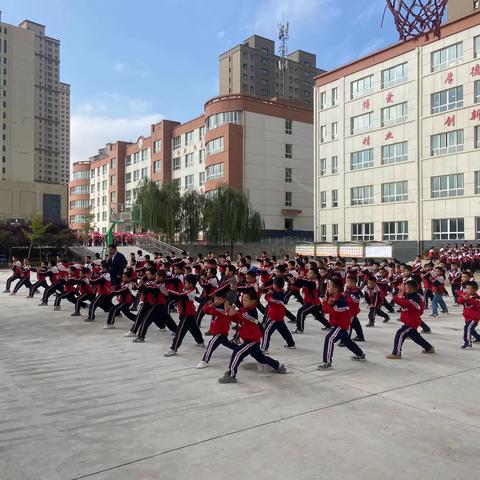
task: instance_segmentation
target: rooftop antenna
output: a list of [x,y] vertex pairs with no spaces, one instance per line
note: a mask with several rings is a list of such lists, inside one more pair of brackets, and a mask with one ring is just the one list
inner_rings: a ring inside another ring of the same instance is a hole
[[279,69],[281,73],[282,77],[282,99],[285,99],[286,78],[287,60],[288,49],[289,29],[289,24],[288,20],[285,24],[284,18],[281,23],[279,21],[278,26],[279,32],[278,36],[280,43],[280,45],[278,49],[280,57],[279,64]]

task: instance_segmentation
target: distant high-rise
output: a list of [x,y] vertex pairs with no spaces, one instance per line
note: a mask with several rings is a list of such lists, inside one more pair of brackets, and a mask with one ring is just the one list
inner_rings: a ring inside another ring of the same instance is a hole
[[69,85],[60,82],[60,40],[45,36],[45,26],[25,19],[18,27],[0,21],[0,110],[2,134],[0,138],[1,152],[0,218],[25,218],[37,213],[51,220],[66,218],[66,185],[69,181],[70,147],[70,100]]
[[282,80],[283,75],[280,69],[280,57],[275,52],[275,42],[257,35],[253,35],[240,44],[220,55],[220,95],[233,94],[251,95],[268,98],[281,97],[285,91],[283,99],[297,101],[312,107],[313,78],[324,71],[316,68],[316,55],[300,50],[295,51],[287,55],[285,78],[285,89]]
[[480,5],[480,0],[449,0],[447,10],[448,20],[449,22],[468,15],[475,12],[475,11],[479,11]]

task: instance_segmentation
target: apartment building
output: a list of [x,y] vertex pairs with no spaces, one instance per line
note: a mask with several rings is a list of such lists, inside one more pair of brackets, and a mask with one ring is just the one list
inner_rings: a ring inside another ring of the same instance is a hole
[[235,94],[255,95],[266,98],[279,97],[300,102],[307,105],[312,106],[313,102],[312,98],[313,94],[314,77],[324,71],[316,68],[316,55],[300,50],[295,51],[287,56],[285,75],[285,84],[283,80],[284,76],[280,66],[280,58],[275,52],[275,42],[266,38],[257,35],[253,35],[240,44],[220,55],[219,63],[220,95]]
[[69,85],[60,83],[60,40],[45,35],[45,26],[25,19],[18,27],[0,21],[0,72],[1,90],[0,113],[2,120],[1,151],[0,216],[4,218],[25,218],[35,214],[43,215],[47,220],[58,220],[67,216],[66,185],[69,179],[69,104],[70,100]]
[[[182,124],[168,120],[164,120],[150,127],[150,137],[141,136],[135,143],[121,142],[110,144],[89,161],[91,180],[89,190],[90,205],[94,228],[104,234],[109,227],[111,210],[116,211],[134,203],[138,186],[145,177],[159,182],[172,181],[182,193],[191,189],[213,194],[219,184],[226,183],[246,193],[255,209],[262,215],[268,234],[280,236],[287,234],[308,237],[312,232],[313,213],[312,202],[313,197],[312,164],[313,148],[312,109],[293,102],[285,102],[242,95],[225,95],[206,101],[202,115]],[[77,176],[84,176],[85,162],[73,164],[73,179],[70,185],[70,206],[83,207],[84,203],[71,203],[82,200],[86,185],[79,185]],[[79,230],[87,212],[70,209],[69,215],[72,228]]]
[[475,13],[444,25],[440,39],[420,37],[389,47],[317,77],[315,89],[314,170],[314,233],[316,242],[363,242],[380,241],[393,242],[395,251],[411,255],[434,244],[480,239],[480,13]]
[[448,0],[447,11],[448,21],[452,21],[468,15],[475,12],[475,11],[479,11],[480,5],[480,0]]

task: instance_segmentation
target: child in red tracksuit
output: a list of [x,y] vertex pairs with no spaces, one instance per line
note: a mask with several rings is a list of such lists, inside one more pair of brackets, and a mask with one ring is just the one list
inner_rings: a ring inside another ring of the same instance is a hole
[[53,311],[61,311],[61,302],[64,298],[74,304],[76,303],[77,295],[77,291],[76,287],[80,280],[77,269],[74,267],[69,267],[68,270],[69,276],[63,279],[62,280],[63,288],[63,292],[58,294],[55,299],[54,304]]
[[249,355],[262,364],[268,364],[273,368],[275,373],[284,374],[288,372],[285,366],[272,358],[263,354],[260,349],[260,342],[262,334],[258,324],[258,315],[256,306],[257,296],[255,289],[251,288],[244,291],[242,298],[242,308],[238,311],[232,306],[229,313],[231,320],[239,324],[239,335],[242,343],[233,350],[228,369],[223,376],[218,381],[223,384],[236,383],[237,381],[236,377],[239,366],[243,359]]
[[285,280],[281,277],[277,277],[273,279],[272,290],[265,294],[265,298],[267,302],[266,319],[261,346],[263,353],[268,354],[268,350],[271,337],[276,329],[286,342],[285,348],[295,349],[295,343],[289,330],[284,321],[285,315],[285,300],[286,294],[284,290]]
[[185,290],[180,292],[172,290],[163,289],[164,294],[169,294],[178,301],[179,322],[171,348],[163,355],[167,357],[176,355],[182,343],[184,337],[188,331],[192,334],[198,347],[203,347],[205,346],[202,334],[195,320],[196,309],[194,304],[196,289],[197,277],[193,274],[187,274],[184,281]]
[[[361,294],[360,290],[357,286],[358,282],[356,275],[348,275],[346,281],[346,286],[344,295],[347,300],[349,306],[352,319],[349,331],[349,336],[351,337],[352,330],[354,330],[357,336],[352,341],[359,342],[364,342],[365,340],[364,333],[360,322],[358,318],[360,311],[360,306]],[[344,343],[339,343],[339,346],[344,346]]]
[[422,322],[421,317],[424,311],[424,300],[417,292],[417,282],[414,280],[410,280],[405,283],[405,287],[400,294],[394,297],[394,302],[401,307],[400,320],[404,324],[397,332],[395,337],[393,350],[392,354],[387,355],[386,359],[401,359],[401,355],[403,343],[408,336],[416,343],[425,349],[421,353],[430,354],[436,353],[434,347],[421,336],[418,330]]
[[130,307],[133,302],[133,296],[131,292],[130,287],[132,280],[131,275],[131,271],[128,271],[122,275],[122,282],[118,289],[113,292],[117,297],[117,304],[110,308],[108,315],[107,322],[103,329],[110,329],[115,328],[115,317],[120,313],[133,322],[136,320],[136,315],[130,312]]
[[335,278],[329,281],[328,292],[328,299],[324,300],[323,305],[323,311],[329,315],[329,322],[332,328],[325,338],[323,356],[323,363],[317,368],[320,370],[331,368],[334,348],[334,344],[337,340],[341,340],[346,347],[354,353],[351,360],[365,360],[365,355],[361,348],[350,338],[349,333],[352,315],[347,300],[343,294],[343,281],[339,278]]
[[95,322],[95,312],[97,307],[99,307],[105,311],[108,312],[113,305],[111,300],[112,292],[111,282],[109,268],[106,262],[102,262],[102,275],[97,279],[89,281],[96,286],[96,298],[90,303],[89,308],[88,318],[83,321],[88,322]]
[[231,319],[228,312],[230,307],[229,301],[225,300],[225,291],[219,291],[214,294],[213,301],[206,304],[203,308],[205,315],[211,315],[212,317],[209,330],[212,336],[207,346],[207,348],[200,362],[196,367],[198,369],[202,369],[207,367],[213,353],[221,344],[230,349],[233,350],[238,346],[228,339]]
[[468,349],[472,348],[472,342],[471,337],[475,337],[475,342],[480,342],[480,336],[475,330],[480,320],[480,298],[478,295],[478,284],[474,281],[467,281],[465,287],[465,292],[457,291],[457,302],[463,306],[463,314],[465,322],[464,331],[464,343],[461,349]]

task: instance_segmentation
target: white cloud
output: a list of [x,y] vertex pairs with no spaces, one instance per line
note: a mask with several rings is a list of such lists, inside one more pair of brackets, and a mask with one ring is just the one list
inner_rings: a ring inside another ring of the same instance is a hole
[[224,30],[220,30],[222,31],[217,32],[217,37],[222,38],[225,36],[226,32]]
[[80,112],[71,116],[71,161],[73,162],[86,160],[97,153],[99,148],[104,147],[106,143],[119,140],[130,141],[136,141],[140,135],[148,136],[150,133],[150,125],[159,122],[164,116],[160,113],[115,118],[98,114],[88,114],[84,112]]
[[120,73],[124,71],[126,67],[125,64],[118,62],[117,62],[113,64],[113,66],[114,70]]

